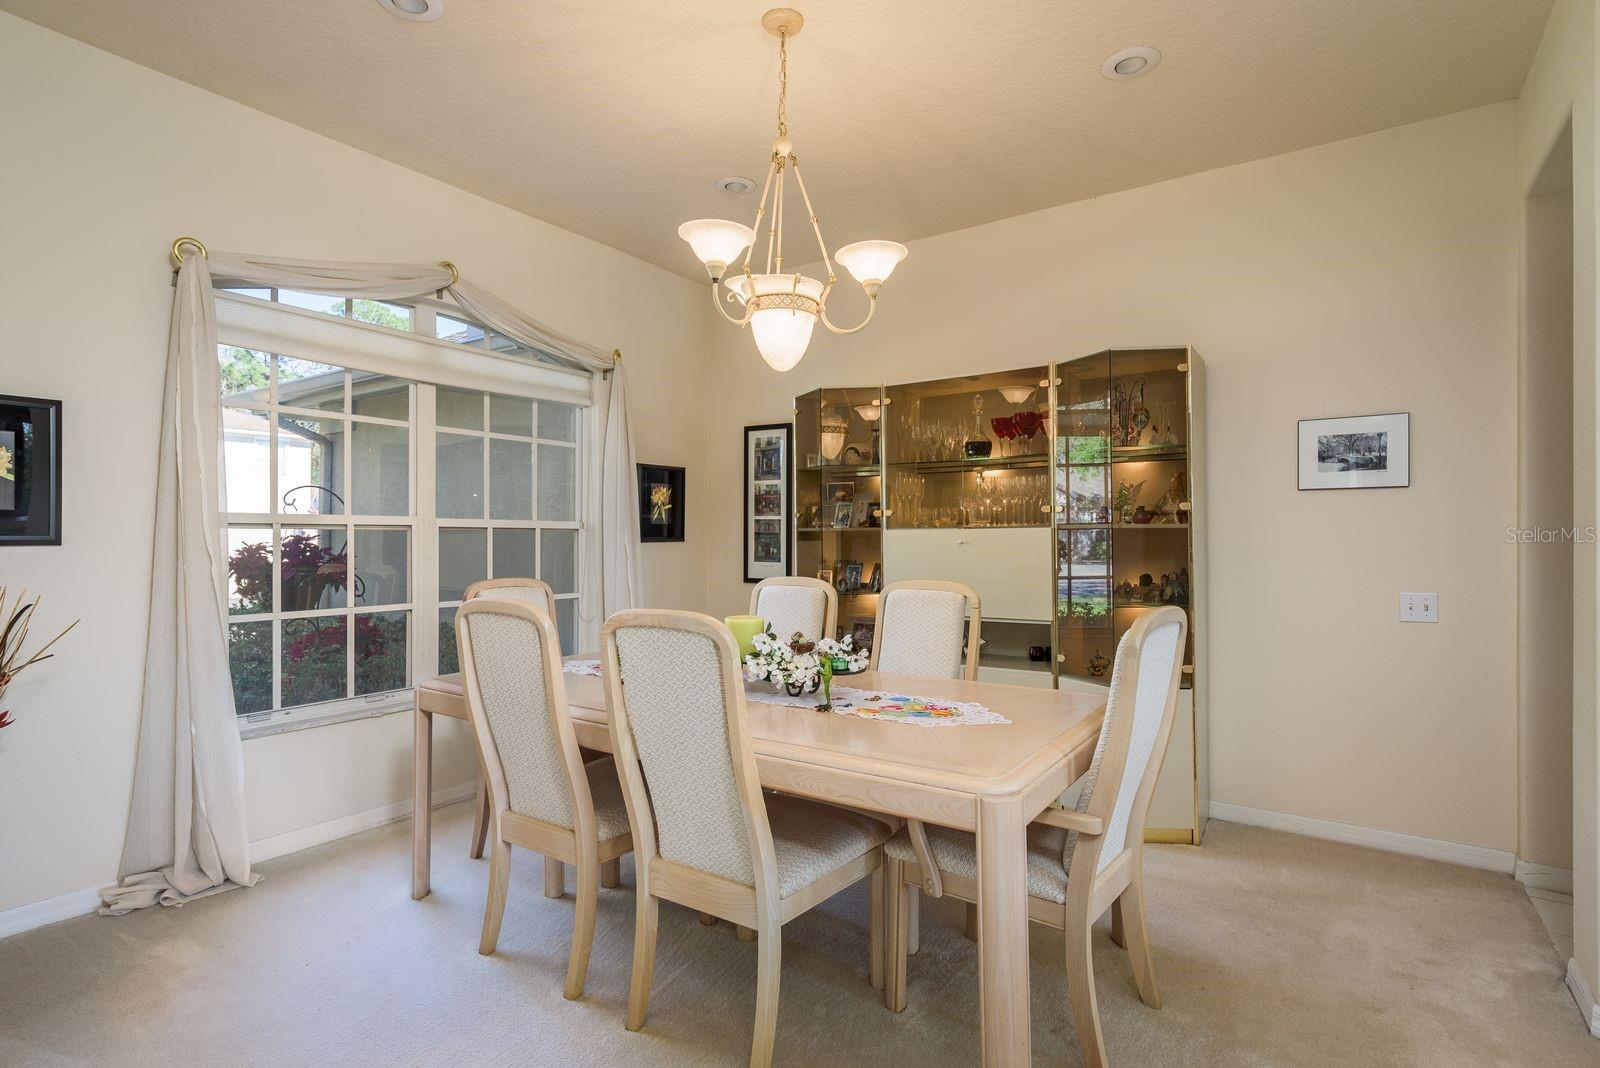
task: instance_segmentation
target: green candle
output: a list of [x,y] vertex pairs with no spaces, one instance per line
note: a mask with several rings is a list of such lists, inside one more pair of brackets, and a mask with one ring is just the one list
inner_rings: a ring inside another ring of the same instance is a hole
[[752,655],[754,651],[752,641],[754,635],[765,632],[766,622],[762,617],[745,615],[726,616],[724,621],[738,643],[741,657]]

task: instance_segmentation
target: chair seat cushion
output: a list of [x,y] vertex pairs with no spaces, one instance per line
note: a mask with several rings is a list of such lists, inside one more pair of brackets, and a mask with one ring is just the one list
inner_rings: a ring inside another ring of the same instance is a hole
[[[1030,897],[1062,903],[1066,900],[1067,874],[1071,861],[1070,855],[1063,860],[1068,830],[1035,822],[1028,827],[1027,887]],[[929,848],[941,871],[972,880],[978,878],[976,838],[973,833],[929,824],[924,824]],[[901,829],[885,846],[886,855],[904,862],[919,863],[907,830]]]
[[596,819],[596,838],[600,843],[630,832],[630,826],[622,789],[615,764],[612,758],[608,756],[585,765]]
[[891,829],[879,821],[858,813],[821,803],[784,795],[766,794],[765,798],[779,878],[780,897],[790,897],[888,840]]

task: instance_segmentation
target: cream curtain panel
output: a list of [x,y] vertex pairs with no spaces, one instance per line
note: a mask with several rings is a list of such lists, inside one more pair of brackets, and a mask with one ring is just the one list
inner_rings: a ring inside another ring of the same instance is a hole
[[220,520],[224,479],[213,275],[244,283],[366,299],[397,300],[443,291],[474,318],[507,337],[596,375],[595,414],[602,427],[599,536],[584,538],[581,615],[587,623],[639,603],[641,580],[634,532],[639,528],[634,457],[624,367],[611,353],[553,331],[494,295],[461,279],[450,265],[339,263],[196,251],[182,259],[177,275],[164,396],[146,668],[132,800],[117,886],[106,891],[104,914],[117,915],[159,903],[170,905],[259,880],[250,868],[244,810],[242,761],[228,661],[226,564]]

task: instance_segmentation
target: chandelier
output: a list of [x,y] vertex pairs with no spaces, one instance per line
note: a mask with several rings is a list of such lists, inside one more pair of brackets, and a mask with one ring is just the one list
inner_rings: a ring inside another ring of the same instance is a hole
[[[724,319],[738,326],[750,326],[760,355],[775,371],[788,371],[804,356],[817,320],[836,334],[853,334],[864,328],[874,315],[878,290],[907,252],[906,246],[887,240],[861,241],[839,248],[830,260],[818,219],[805,187],[786,123],[787,41],[802,29],[803,16],[791,8],[776,8],[764,13],[762,26],[779,40],[777,132],[753,227],[726,220],[702,219],[686,222],[677,230],[709,272],[713,304]],[[827,281],[782,271],[786,173],[791,171],[820,251]],[[863,288],[869,301],[866,317],[858,325],[844,329],[833,324],[827,316],[827,300],[836,282],[834,262],[844,266]],[[767,220],[767,238],[763,270],[752,272],[751,259],[763,219]],[[736,273],[728,274],[728,267],[743,252],[743,261]],[[742,308],[739,316],[730,315],[723,302]]]

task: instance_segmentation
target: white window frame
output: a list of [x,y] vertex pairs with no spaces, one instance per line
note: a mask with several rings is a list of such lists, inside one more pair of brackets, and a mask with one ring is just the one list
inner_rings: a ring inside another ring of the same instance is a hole
[[[352,542],[357,526],[403,528],[410,532],[409,601],[403,605],[355,607],[353,589],[346,587],[351,606],[337,610],[230,616],[228,622],[401,611],[410,612],[410,651],[407,689],[237,716],[243,740],[411,710],[415,681],[436,673],[440,610],[460,603],[439,598],[438,531],[452,526],[485,529],[488,573],[493,574],[493,529],[577,529],[577,593],[558,597],[577,601],[589,594],[582,584],[587,539],[598,526],[599,494],[590,491],[596,435],[593,376],[586,372],[435,338],[435,309],[452,314],[434,301],[406,301],[413,309],[412,333],[236,294],[216,293],[218,343],[355,370],[390,375],[412,381],[411,423],[353,414],[346,384],[347,450],[352,449],[356,422],[409,425],[411,442],[409,516],[311,516],[294,513],[225,513],[222,526],[263,526],[273,531],[275,562],[279,529],[344,527]],[[579,406],[576,442],[543,442],[575,448],[576,521],[548,521],[537,518],[538,423],[531,438],[490,432],[487,417],[483,432],[435,426],[437,385]],[[485,441],[485,519],[436,519],[437,431],[481,435]],[[532,442],[535,472],[533,521],[487,518],[489,441],[493,436]],[[276,417],[272,418],[269,451],[273,459],[269,503],[278,508]],[[274,705],[278,701],[281,627],[274,630]],[[580,645],[590,637],[577,604],[575,630]],[[281,567],[272,568],[275,606]],[[354,659],[347,664],[347,682],[353,691]],[[542,537],[536,535],[536,564],[542,559]],[[344,464],[345,491],[352,473],[349,461]]]

